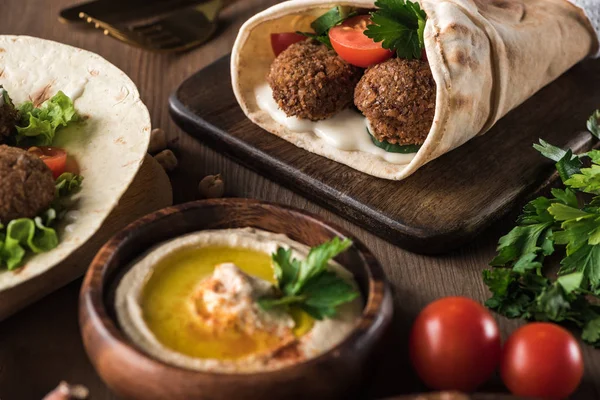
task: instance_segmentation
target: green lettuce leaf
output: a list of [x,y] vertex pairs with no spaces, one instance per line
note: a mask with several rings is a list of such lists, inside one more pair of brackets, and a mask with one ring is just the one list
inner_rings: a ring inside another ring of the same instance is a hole
[[45,225],[41,217],[35,217],[34,219],[24,218],[13,220],[8,224],[4,233],[0,233],[0,264],[4,263],[9,270],[14,269],[20,265],[28,249],[36,254],[48,251],[54,248],[58,245],[58,238],[55,230]]
[[39,108],[35,108],[31,102],[24,103],[19,107],[20,119],[16,127],[17,131],[16,141],[18,145],[35,146],[48,146],[52,145],[56,131],[72,122],[80,120],[71,99],[60,90],[56,95],[42,104]]

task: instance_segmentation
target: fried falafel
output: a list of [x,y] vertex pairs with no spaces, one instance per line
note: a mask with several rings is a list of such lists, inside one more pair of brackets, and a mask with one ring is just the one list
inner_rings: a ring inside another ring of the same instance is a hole
[[5,143],[7,138],[14,132],[18,117],[18,112],[12,103],[5,90],[0,85],[0,144]]
[[436,95],[436,85],[427,61],[393,58],[382,63],[368,68],[356,87],[354,94],[354,103],[369,121],[371,128],[371,134],[378,140],[400,145],[423,144],[428,134],[434,119]]
[[277,56],[271,65],[267,80],[273,92],[274,99],[287,116],[293,116],[314,121],[329,118],[353,103],[354,88],[362,74],[362,69],[351,65],[342,60],[335,51],[328,49],[325,45],[308,40],[293,44]]
[[55,182],[51,171],[40,158],[24,150],[0,144],[0,223],[5,224],[14,219],[21,218],[32,218],[44,211],[50,206],[55,197]]

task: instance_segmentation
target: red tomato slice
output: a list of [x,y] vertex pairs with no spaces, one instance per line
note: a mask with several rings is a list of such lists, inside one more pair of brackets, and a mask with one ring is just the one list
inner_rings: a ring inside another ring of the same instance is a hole
[[334,49],[341,58],[350,64],[364,68],[384,61],[392,57],[393,52],[387,49],[382,48],[381,43],[375,42],[364,34],[364,31],[371,22],[369,15],[362,15],[350,18],[340,25],[330,29],[329,36],[332,45]]
[[509,338],[504,346],[500,368],[501,377],[504,383],[513,394],[529,398],[560,399],[568,398],[578,387],[584,372],[584,365],[580,347],[576,339],[566,330],[557,325],[549,323],[530,323],[515,331]]
[[423,309],[414,322],[410,336],[409,352],[412,363],[417,373],[428,387],[439,390],[455,390],[467,392],[473,391],[490,377],[498,365],[501,354],[501,342],[498,327],[493,317],[482,305],[466,297],[446,297],[433,302]]
[[66,168],[67,158],[67,153],[62,149],[55,147],[32,147],[28,149],[28,151],[37,155],[48,167],[53,173],[54,179],[58,178],[61,174],[65,172]]
[[277,56],[286,49],[292,44],[308,39],[303,35],[293,32],[286,32],[284,33],[274,33],[270,35],[271,39],[271,43],[274,54]]

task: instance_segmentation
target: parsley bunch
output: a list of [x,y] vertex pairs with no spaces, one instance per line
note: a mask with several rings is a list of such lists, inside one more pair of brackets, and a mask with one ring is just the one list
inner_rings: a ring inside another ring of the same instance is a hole
[[364,32],[366,36],[372,39],[376,42],[382,42],[382,47],[388,49],[394,50],[399,58],[412,59],[420,59],[424,46],[424,31],[426,20],[426,15],[417,2],[413,2],[409,0],[376,0],[375,5],[379,9],[371,13],[371,23]]
[[[579,155],[574,155],[571,150],[564,150],[542,140],[533,147],[543,155],[555,161],[557,170],[565,187],[551,190],[552,197],[538,197],[527,204],[517,222],[517,226],[499,240],[496,257],[489,264],[495,268],[483,272],[483,278],[493,295],[486,303],[488,307],[510,318],[516,318],[572,324],[582,328],[582,339],[596,347],[600,347],[600,150],[595,150]],[[544,276],[545,258],[554,254],[562,257],[556,280],[552,281]],[[600,134],[600,111],[596,111],[589,119],[587,125],[589,131],[598,138]],[[589,167],[584,167],[584,162],[589,163]]]
[[276,307],[284,307],[295,306],[301,309],[317,320],[321,320],[326,317],[330,318],[335,316],[339,305],[352,301],[358,296],[357,290],[334,272],[327,269],[330,260],[351,246],[352,242],[347,239],[341,240],[337,237],[332,240],[311,249],[306,259],[301,261],[292,258],[290,249],[278,248],[276,253],[272,255],[278,290],[277,295],[264,297],[258,300],[259,305],[265,309]]

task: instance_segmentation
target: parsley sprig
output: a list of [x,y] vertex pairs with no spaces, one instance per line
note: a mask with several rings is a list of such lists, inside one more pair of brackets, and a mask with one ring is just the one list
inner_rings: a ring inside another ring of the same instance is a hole
[[395,51],[400,58],[411,59],[420,59],[424,46],[424,31],[426,20],[426,15],[417,2],[413,2],[409,0],[376,0],[375,5],[379,9],[371,13],[371,23],[365,31],[365,35],[377,42],[382,42],[382,47]]
[[[486,303],[488,307],[510,318],[520,318],[570,324],[581,328],[583,340],[600,348],[600,151],[595,150],[579,155],[574,155],[571,150],[564,150],[541,140],[533,146],[544,156],[553,160],[564,185],[564,189],[553,189],[550,197],[538,197],[527,204],[517,222],[517,226],[499,240],[497,256],[489,264],[495,268],[483,272],[483,278],[493,295]],[[546,257],[559,254],[562,258],[555,281],[544,276],[545,268],[549,267]],[[600,131],[600,111],[596,111],[587,122],[588,130],[598,138]]]
[[335,316],[339,305],[352,301],[358,296],[357,290],[345,280],[327,268],[330,260],[350,247],[353,243],[348,239],[341,240],[337,237],[331,240],[311,249],[306,259],[300,261],[292,257],[291,249],[278,248],[272,257],[277,283],[278,293],[272,296],[263,297],[258,300],[259,305],[265,309],[294,306],[300,308],[315,319],[320,320],[326,317],[330,318]]

